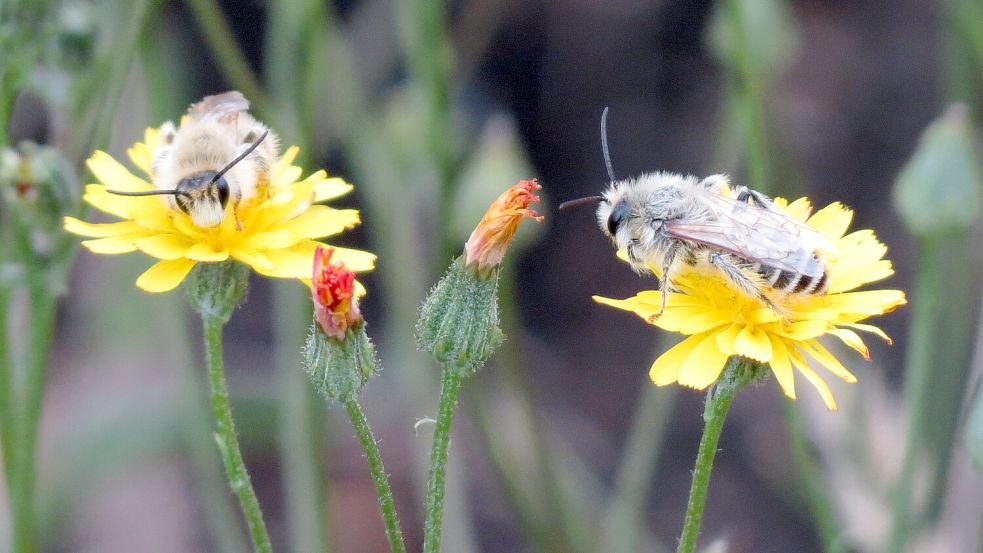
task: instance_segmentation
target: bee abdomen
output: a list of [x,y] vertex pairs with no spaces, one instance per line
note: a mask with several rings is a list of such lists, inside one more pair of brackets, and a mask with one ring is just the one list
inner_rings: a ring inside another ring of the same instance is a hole
[[777,291],[789,294],[816,295],[825,293],[828,287],[828,273],[824,270],[819,276],[809,276],[801,273],[773,268],[763,267],[759,273],[769,287]]

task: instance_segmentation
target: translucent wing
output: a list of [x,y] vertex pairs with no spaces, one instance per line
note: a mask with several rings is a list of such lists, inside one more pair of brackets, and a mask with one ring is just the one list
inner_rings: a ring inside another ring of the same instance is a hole
[[204,97],[201,101],[191,105],[188,112],[192,118],[199,121],[208,120],[216,120],[222,122],[231,122],[237,117],[239,113],[247,111],[249,107],[249,101],[239,91],[231,91],[220,94]]
[[766,266],[813,277],[822,276],[825,265],[817,258],[816,251],[832,251],[832,246],[821,234],[807,225],[776,211],[757,207],[714,192],[701,190],[695,192],[710,212],[710,217],[666,221],[666,226],[670,235],[683,240],[700,243],[715,249],[731,253]]

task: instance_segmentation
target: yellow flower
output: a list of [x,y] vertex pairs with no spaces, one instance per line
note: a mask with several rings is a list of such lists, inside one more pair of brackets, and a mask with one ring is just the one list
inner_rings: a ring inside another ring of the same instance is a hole
[[[95,208],[124,220],[106,224],[94,224],[70,217],[65,217],[64,226],[67,231],[92,238],[81,243],[93,253],[116,254],[138,250],[161,260],[137,278],[136,285],[147,292],[164,292],[176,288],[198,262],[221,262],[231,258],[244,263],[265,276],[310,280],[311,261],[318,246],[328,246],[314,239],[337,234],[359,223],[358,210],[341,210],[313,204],[345,195],[353,187],[339,178],[329,178],[323,169],[300,180],[302,169],[291,164],[298,152],[298,147],[290,147],[271,168],[269,182],[260,186],[257,196],[233,206],[230,201],[222,224],[213,228],[202,228],[194,225],[189,215],[171,208],[158,197],[127,197],[110,194],[107,189],[130,192],[152,190],[152,156],[158,141],[158,130],[146,129],[144,142],[135,144],[128,152],[130,159],[148,178],[137,177],[105,152],[96,151],[86,164],[101,184],[87,184],[83,199]],[[334,246],[335,259],[355,271],[371,270],[376,256],[368,252]]]
[[769,365],[784,393],[790,398],[795,399],[794,369],[815,387],[830,410],[836,410],[836,403],[828,386],[806,359],[811,359],[833,374],[850,383],[857,380],[817,339],[825,335],[833,335],[869,360],[869,351],[857,331],[871,332],[890,342],[889,338],[879,328],[860,322],[870,317],[886,313],[907,302],[900,290],[855,290],[864,285],[893,275],[891,262],[883,258],[887,250],[871,230],[847,231],[854,212],[835,202],[809,217],[811,206],[806,198],[790,203],[778,197],[775,208],[821,232],[834,246],[834,251],[825,256],[831,285],[826,295],[791,295],[780,302],[787,311],[784,319],[761,302],[734,289],[720,275],[689,270],[672,280],[679,292],[670,293],[665,312],[657,319],[650,318],[659,311],[661,300],[659,291],[644,291],[631,298],[620,300],[594,296],[595,301],[633,312],[660,328],[690,336],[660,356],[651,367],[650,376],[656,385],[678,384],[702,390],[716,381],[730,355],[740,355]]

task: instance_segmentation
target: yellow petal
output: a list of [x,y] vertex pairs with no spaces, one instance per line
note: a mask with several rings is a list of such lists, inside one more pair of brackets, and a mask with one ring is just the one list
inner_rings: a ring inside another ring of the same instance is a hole
[[249,265],[255,270],[261,274],[267,275],[271,272],[276,269],[276,265],[265,255],[256,251],[237,248],[229,252],[232,257]]
[[879,315],[891,311],[897,307],[906,303],[905,294],[900,290],[870,290],[869,291],[851,292],[826,296],[824,306],[836,310],[843,314],[870,315]]
[[798,371],[816,388],[829,411],[837,411],[837,405],[831,390],[825,382],[815,371],[811,369],[798,352],[794,350],[790,350],[790,358]]
[[[277,249],[275,250],[268,250],[263,253],[273,264],[273,268],[264,274],[274,277],[283,278],[310,278],[312,274],[313,256],[307,256],[283,249]],[[336,261],[333,257],[331,261]]]
[[832,335],[836,336],[847,345],[859,353],[868,361],[870,361],[870,354],[868,348],[859,335],[851,330],[845,329],[834,329],[827,331]]
[[775,330],[775,333],[787,338],[794,340],[804,340],[821,336],[830,328],[830,323],[826,320],[821,319],[817,320],[800,320],[781,326]]
[[199,242],[192,245],[185,254],[187,258],[203,262],[218,262],[225,261],[229,256],[229,251],[225,249],[221,250],[215,250],[210,242]]
[[853,216],[853,211],[846,208],[839,202],[835,202],[820,210],[807,220],[808,224],[822,234],[833,243],[837,241],[843,236],[851,221]]
[[313,205],[307,211],[280,227],[282,231],[287,231],[297,238],[318,238],[337,234],[347,229],[352,228],[359,223],[359,212],[353,209],[339,210],[320,205]]
[[136,285],[147,292],[156,293],[169,291],[177,287],[197,262],[182,258],[171,260],[163,260],[150,267],[136,280]]
[[817,341],[813,339],[798,343],[799,347],[820,363],[828,370],[845,381],[851,383],[856,382],[856,377],[848,370],[823,346]]
[[101,254],[117,254],[130,252],[138,250],[131,239],[116,237],[107,237],[99,239],[82,241],[81,245],[85,247],[94,253]]
[[796,220],[804,222],[807,220],[813,209],[810,201],[807,198],[803,197],[794,201],[785,208],[785,214]]
[[745,326],[744,324],[733,323],[731,326],[716,334],[716,339],[718,347],[721,351],[729,356],[738,354],[735,346],[735,342],[738,336]]
[[794,375],[788,350],[782,339],[771,335],[771,339],[773,354],[770,363],[771,370],[775,375],[777,381],[786,396],[791,399],[796,399],[794,380]]
[[376,255],[362,250],[333,246],[309,240],[291,247],[290,250],[294,252],[308,257],[313,260],[314,251],[318,245],[334,248],[335,252],[332,258],[333,261],[339,261],[344,263],[351,270],[357,272],[371,271],[375,266]]
[[142,171],[150,178],[152,178],[152,167],[153,149],[149,147],[144,143],[137,142],[127,150],[127,154],[134,165]]
[[878,327],[872,325],[857,323],[842,323],[838,322],[837,324],[874,334],[881,338],[889,345],[893,345],[893,340],[884,332]]
[[743,329],[738,333],[734,343],[734,347],[739,354],[763,363],[769,362],[772,357],[772,343],[767,334],[755,325],[745,325]]
[[153,185],[135,176],[121,164],[108,154],[102,151],[97,151],[85,162],[90,170],[97,179],[111,189],[122,191],[145,191],[154,189]]
[[145,230],[143,227],[131,221],[126,221],[104,224],[90,223],[71,217],[64,217],[64,229],[68,232],[84,236],[99,238],[137,233]]
[[285,230],[277,230],[249,235],[242,240],[241,245],[242,248],[256,250],[280,249],[287,248],[293,244],[298,240],[291,233]]
[[336,198],[344,195],[348,193],[353,189],[352,185],[337,177],[332,178],[326,178],[318,182],[315,187],[315,202],[320,202]]
[[159,234],[152,236],[138,239],[134,241],[137,247],[146,254],[162,259],[177,259],[184,256],[193,243],[186,236],[175,234]]
[[699,335],[691,336],[675,345],[657,358],[650,368],[649,376],[655,385],[664,386],[676,382],[683,362],[693,349],[705,339],[706,335]]
[[678,382],[682,385],[698,389],[703,389],[716,381],[724,367],[729,356],[719,350],[714,333],[697,336],[705,336],[687,356],[679,370]]

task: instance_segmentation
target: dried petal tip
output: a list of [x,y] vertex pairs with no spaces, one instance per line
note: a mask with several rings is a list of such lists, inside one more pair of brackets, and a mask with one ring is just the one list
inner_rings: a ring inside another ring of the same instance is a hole
[[329,337],[341,340],[345,338],[346,330],[359,326],[363,321],[355,294],[355,274],[340,262],[332,264],[331,259],[334,253],[334,248],[317,247],[314,257],[312,285],[312,295],[315,306],[315,317],[325,334]]
[[484,273],[500,264],[511,240],[514,235],[523,216],[539,221],[544,219],[533,210],[528,208],[529,204],[540,201],[540,197],[533,193],[541,188],[536,179],[521,181],[504,192],[498,198],[489,208],[465,244],[465,265],[470,269],[476,269],[478,273]]

